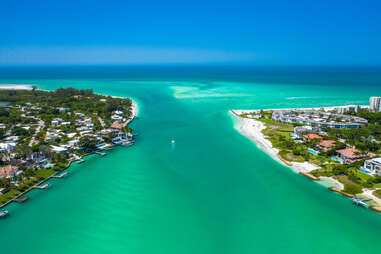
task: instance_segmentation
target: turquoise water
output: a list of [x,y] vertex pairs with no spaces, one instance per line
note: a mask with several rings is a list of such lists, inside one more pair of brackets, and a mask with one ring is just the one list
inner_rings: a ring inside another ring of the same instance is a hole
[[93,88],[95,92],[118,96],[132,96],[139,104],[139,120],[134,120],[133,127],[139,134],[135,146],[115,148],[104,157],[94,155],[87,158],[85,163],[72,165],[68,178],[51,180],[49,189],[32,191],[29,195],[30,200],[23,204],[12,204],[7,208],[11,214],[6,220],[0,220],[1,253],[167,253],[375,253],[380,250],[381,215],[352,205],[351,201],[295,173],[271,159],[234,128],[238,121],[228,114],[228,109],[239,109],[326,106],[346,104],[367,104],[369,95],[381,95],[381,74],[377,71],[352,70],[342,71],[324,70],[307,71],[285,70],[279,71],[219,70],[153,70],[139,71],[106,69],[102,72],[89,69],[73,70],[69,69],[42,70],[41,69],[0,71],[1,83],[34,83],[44,90],[67,86],[82,88]]

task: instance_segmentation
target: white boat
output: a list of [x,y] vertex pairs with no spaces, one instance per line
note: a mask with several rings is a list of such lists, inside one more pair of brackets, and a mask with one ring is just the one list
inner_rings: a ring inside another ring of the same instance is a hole
[[173,144],[177,141],[174,140],[172,140],[171,143]]
[[369,206],[363,201],[366,201],[357,197],[353,197],[355,198],[352,198],[352,202],[357,205],[360,206],[365,207]]
[[10,213],[6,210],[2,210],[1,212],[0,210],[0,217],[4,217],[8,215]]

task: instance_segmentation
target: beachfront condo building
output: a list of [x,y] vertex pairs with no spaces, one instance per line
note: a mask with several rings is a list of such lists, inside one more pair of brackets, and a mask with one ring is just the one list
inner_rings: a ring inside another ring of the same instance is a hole
[[376,112],[380,112],[381,110],[381,97],[370,97],[370,111]]

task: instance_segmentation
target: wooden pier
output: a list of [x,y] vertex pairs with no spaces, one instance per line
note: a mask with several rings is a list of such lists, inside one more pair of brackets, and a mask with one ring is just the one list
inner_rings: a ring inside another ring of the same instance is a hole
[[32,188],[39,189],[45,189],[50,186],[49,185],[47,182],[46,184],[39,186],[41,185],[37,185]]
[[355,197],[354,195],[344,192],[334,187],[332,187],[328,188],[328,189],[334,192],[336,192],[347,197],[351,198]]
[[28,200],[30,198],[27,196],[25,196],[21,198],[15,198],[14,201],[20,203],[22,203]]
[[68,173],[69,172],[63,172],[62,174],[56,175],[51,176],[51,178],[61,178],[65,177]]
[[310,179],[315,181],[320,180],[320,178],[308,173],[303,172],[299,172],[299,174],[304,176]]

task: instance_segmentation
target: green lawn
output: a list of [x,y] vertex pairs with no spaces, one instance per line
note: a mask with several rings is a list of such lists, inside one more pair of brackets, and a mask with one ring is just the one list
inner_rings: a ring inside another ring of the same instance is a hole
[[21,192],[15,189],[11,189],[11,190],[3,195],[0,196],[0,204],[4,204],[5,203],[11,199],[12,199],[16,196],[20,194]]
[[336,176],[335,178],[340,181],[340,182],[344,184],[344,192],[346,192],[351,194],[355,194],[363,192],[362,191],[362,186],[352,181],[346,176]]
[[36,177],[40,179],[44,179],[49,177],[50,176],[56,172],[51,168],[44,168],[46,169],[41,169],[36,172]]

